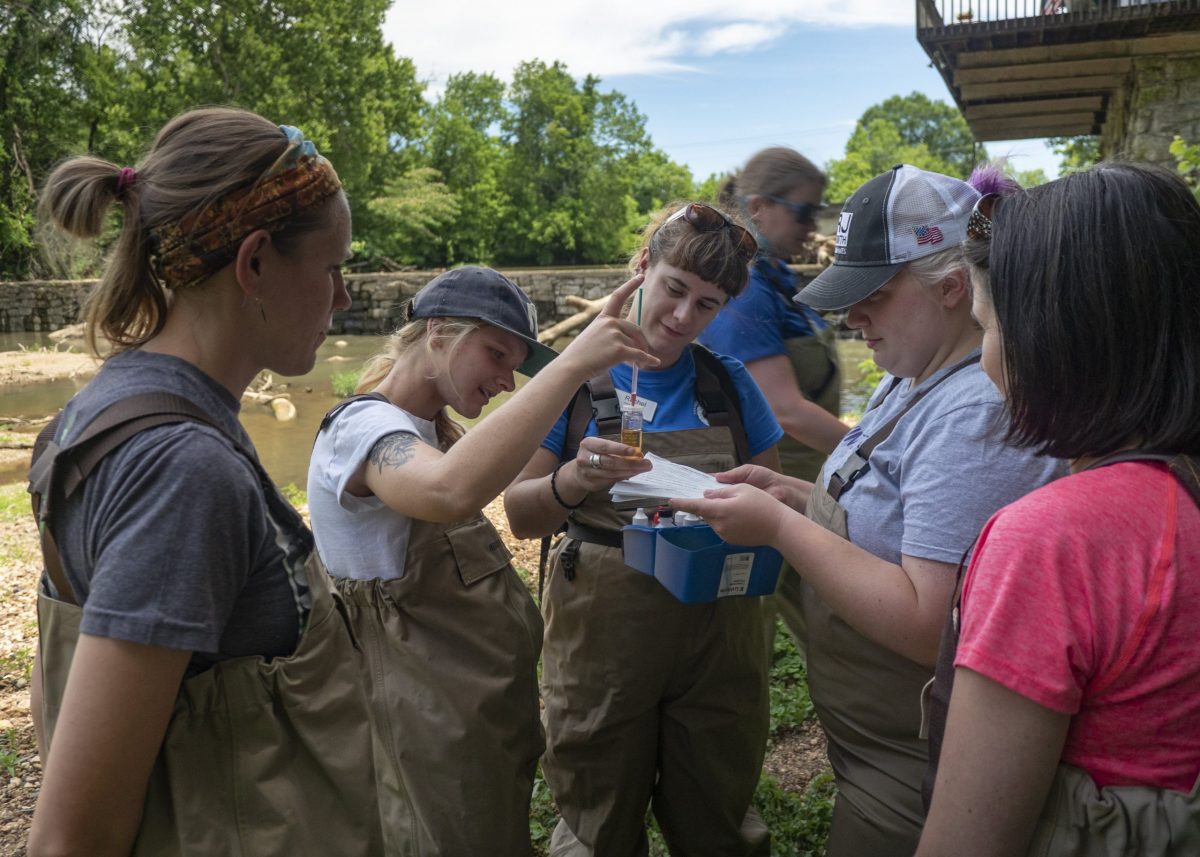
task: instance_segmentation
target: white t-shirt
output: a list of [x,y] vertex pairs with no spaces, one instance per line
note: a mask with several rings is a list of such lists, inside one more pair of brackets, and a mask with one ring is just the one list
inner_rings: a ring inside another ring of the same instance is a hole
[[307,493],[312,525],[319,554],[333,576],[353,579],[402,578],[412,519],[390,509],[377,496],[359,497],[347,493],[345,485],[366,459],[380,439],[395,433],[415,434],[432,447],[438,447],[434,424],[387,402],[365,400],[348,405],[326,429],[318,434],[311,457],[307,483]]

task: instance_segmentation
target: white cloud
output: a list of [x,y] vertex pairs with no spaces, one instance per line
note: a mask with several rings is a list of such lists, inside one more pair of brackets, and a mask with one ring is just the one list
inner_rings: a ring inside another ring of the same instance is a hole
[[482,0],[397,0],[387,15],[383,33],[400,55],[413,58],[419,73],[436,91],[450,74],[465,70],[489,72],[508,80],[517,63],[531,59],[562,60],[573,75],[595,74],[604,77],[694,70],[695,59],[730,52],[746,52],[794,34],[797,25],[839,27],[913,24],[913,5],[902,0],[690,0],[519,0],[507,3]]
[[713,28],[701,34],[696,43],[696,51],[704,56],[730,52],[746,52],[765,45],[784,34],[785,27],[773,27],[763,24],[738,23],[730,25]]

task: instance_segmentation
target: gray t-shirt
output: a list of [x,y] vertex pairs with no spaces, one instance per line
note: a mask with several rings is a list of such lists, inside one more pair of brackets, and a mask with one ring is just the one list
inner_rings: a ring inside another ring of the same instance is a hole
[[[1009,418],[998,391],[976,363],[953,374],[924,397],[871,453],[869,467],[838,500],[846,510],[850,541],[889,562],[900,564],[902,554],[956,565],[988,519],[996,510],[1066,472],[1065,464],[1004,443]],[[903,409],[917,392],[934,384],[950,370],[948,366],[913,389],[910,379],[893,386],[893,376],[886,375],[872,396],[862,421],[844,437],[829,457],[819,477],[827,488],[830,476],[878,429]]]
[[[194,652],[189,672],[197,672],[220,660],[247,655],[278,656],[292,653],[297,643],[305,594],[288,573],[311,549],[311,535],[270,484],[264,485],[255,467],[222,434],[208,426],[188,422],[146,429],[110,453],[55,515],[52,525],[68,579],[83,608],[82,633]],[[66,406],[57,441],[64,446],[106,407],[123,398],[157,390],[177,394],[198,405],[250,451],[254,448],[238,421],[239,402],[212,378],[180,358],[132,350],[109,358],[95,378]],[[269,505],[266,490],[275,495]]]

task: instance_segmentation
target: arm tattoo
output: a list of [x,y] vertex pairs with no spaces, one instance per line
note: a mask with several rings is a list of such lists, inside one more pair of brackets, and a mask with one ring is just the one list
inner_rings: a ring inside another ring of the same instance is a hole
[[368,461],[376,465],[380,473],[387,467],[400,468],[414,457],[414,447],[423,441],[417,436],[410,433],[399,432],[385,436],[376,443],[369,454]]

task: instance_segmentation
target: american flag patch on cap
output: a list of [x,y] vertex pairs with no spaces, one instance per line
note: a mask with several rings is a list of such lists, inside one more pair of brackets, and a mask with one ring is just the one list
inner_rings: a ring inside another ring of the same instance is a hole
[[942,231],[936,226],[920,226],[913,228],[915,233],[918,245],[933,245],[940,244],[944,239]]

